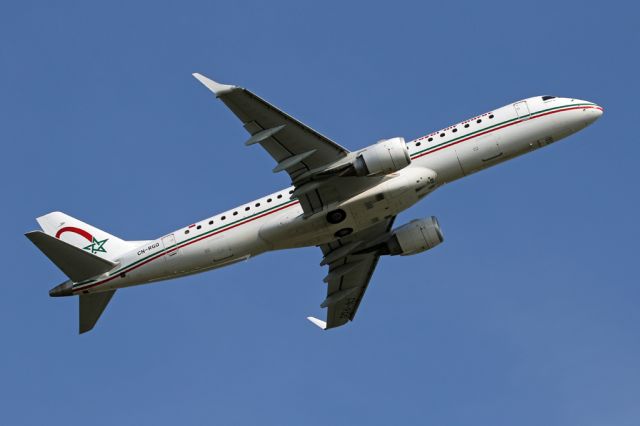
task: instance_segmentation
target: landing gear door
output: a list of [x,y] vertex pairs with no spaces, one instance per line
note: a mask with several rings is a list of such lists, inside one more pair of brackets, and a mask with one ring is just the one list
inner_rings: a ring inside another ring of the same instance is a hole
[[456,145],[456,153],[463,172],[467,175],[487,167],[495,163],[503,154],[499,136],[494,132],[482,135]]
[[519,119],[524,120],[528,119],[530,116],[530,111],[528,106],[527,101],[521,101],[514,104],[513,105],[516,112],[519,118]]
[[210,247],[205,251],[210,254],[214,263],[216,263],[230,259],[233,255],[233,252],[231,248],[227,243],[226,239],[224,235],[220,235],[213,238],[209,243]]

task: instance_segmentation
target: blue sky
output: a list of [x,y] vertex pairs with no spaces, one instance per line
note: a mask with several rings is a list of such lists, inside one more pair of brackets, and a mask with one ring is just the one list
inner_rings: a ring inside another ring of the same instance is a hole
[[[394,2],[390,3],[289,2],[18,2],[0,7],[0,133],[3,149],[0,188],[4,202],[0,213],[6,238],[0,250],[5,266],[0,311],[0,423],[15,425],[64,424],[123,425],[225,424],[336,425],[348,424],[531,425],[637,425],[640,414],[640,291],[636,274],[639,206],[636,163],[640,151],[635,130],[639,76],[637,7],[608,2]],[[77,299],[49,299],[47,291],[65,278],[22,234],[36,228],[35,217],[59,209],[126,239],[148,239],[290,184],[285,175],[271,173],[273,162],[261,149],[243,147],[246,134],[235,117],[190,75],[196,70],[224,82],[245,86],[351,150],[391,136],[415,137],[524,97],[547,94],[588,99],[605,107],[605,115],[596,124],[562,142],[443,188],[399,217],[398,223],[430,215],[438,215],[447,241],[433,251],[406,258],[383,258],[356,319],[350,326],[322,333],[303,318],[323,314],[318,305],[326,295],[318,248],[267,254],[228,268],[160,284],[119,291],[93,333],[77,336]]]

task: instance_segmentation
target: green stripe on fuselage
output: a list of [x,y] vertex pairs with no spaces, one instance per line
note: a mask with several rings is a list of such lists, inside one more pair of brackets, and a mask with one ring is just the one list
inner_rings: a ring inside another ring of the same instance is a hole
[[[170,250],[176,247],[180,247],[193,240],[201,237],[224,229],[244,221],[246,221],[256,216],[264,214],[286,205],[295,202],[291,200],[284,201],[285,202],[265,210],[227,224],[204,232],[194,236],[181,242],[165,248],[155,253],[149,255],[123,267],[110,274],[110,276],[116,275],[152,257],[161,255]],[[78,283],[73,285],[74,288],[80,286],[96,282],[101,280],[92,279]]]
[[[426,148],[411,155],[412,158],[421,154],[425,152],[430,151],[443,146],[474,135],[491,129],[497,127],[519,120],[521,118],[518,117],[511,119],[489,126],[483,128],[469,133],[432,146]],[[549,108],[534,112],[530,114],[529,118],[549,111],[570,107],[585,106],[596,106],[592,103],[581,103],[579,104],[572,104]]]

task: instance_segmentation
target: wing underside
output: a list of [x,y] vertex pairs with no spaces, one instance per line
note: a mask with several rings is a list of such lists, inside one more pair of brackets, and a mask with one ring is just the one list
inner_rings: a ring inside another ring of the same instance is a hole
[[[290,116],[246,89],[231,85],[220,84],[195,72],[194,77],[209,89],[239,118],[250,135],[245,145],[260,144],[276,162],[273,172],[287,171],[295,188],[292,197],[298,199],[306,216],[321,212],[333,203],[342,201],[378,183],[381,177],[351,177],[341,172],[349,165],[355,155],[323,135]],[[310,317],[313,323],[323,328],[334,328],[353,320],[379,259],[379,254],[374,250],[363,250],[368,244],[389,232],[395,217],[390,217],[363,230],[321,246],[324,256],[322,265],[329,265],[329,272],[324,280],[327,284],[327,297],[320,306],[327,309],[327,322]]]
[[341,326],[348,322],[353,320],[363,298],[379,259],[380,255],[374,251],[362,250],[369,244],[389,232],[393,224],[394,216],[364,230],[322,246],[321,249],[325,257],[323,263],[329,263],[329,272],[325,279],[327,286],[327,297],[320,306],[327,309],[327,314],[325,326],[312,321],[323,328],[327,329]]
[[318,178],[318,174],[349,156],[349,151],[323,135],[267,102],[250,91],[240,87],[221,84],[207,78],[195,72],[193,76],[210,90],[239,118],[250,137],[244,144],[249,145],[260,144],[276,162],[273,172],[287,171],[296,190],[296,196],[300,201],[306,216],[322,210],[329,203],[339,197],[339,189],[345,190],[345,182]]
[[245,128],[251,136],[245,144],[250,145],[259,143],[274,159],[278,163],[273,172],[286,171],[290,175],[293,181],[303,173],[336,161],[349,153],[346,149],[262,99],[247,89],[229,85],[221,85],[201,75],[196,73],[195,77],[215,94],[240,120]]

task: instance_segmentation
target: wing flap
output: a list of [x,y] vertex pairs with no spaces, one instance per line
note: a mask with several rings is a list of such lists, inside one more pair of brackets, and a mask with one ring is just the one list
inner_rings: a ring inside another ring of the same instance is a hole
[[370,254],[361,259],[358,267],[353,270],[339,280],[329,283],[328,292],[328,299],[335,295],[337,300],[333,303],[327,306],[327,329],[333,328],[341,326],[354,319],[356,312],[369,284],[372,275],[379,260],[379,256],[375,254]]
[[319,307],[324,308],[336,305],[343,300],[348,297],[354,296],[358,292],[362,291],[362,287],[355,287],[339,290],[327,296],[327,297]]

